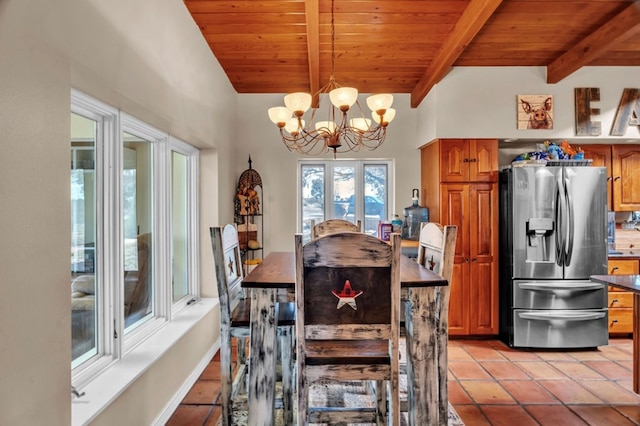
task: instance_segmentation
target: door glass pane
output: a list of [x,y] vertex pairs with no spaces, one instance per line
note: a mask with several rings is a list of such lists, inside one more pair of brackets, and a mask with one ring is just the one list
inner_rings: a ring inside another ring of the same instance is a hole
[[325,204],[324,195],[324,184],[325,170],[324,165],[303,165],[301,168],[302,179],[301,177],[302,199],[302,230],[306,240],[310,238],[310,222],[313,218],[317,223],[324,220],[324,208]]
[[365,219],[363,228],[365,232],[373,235],[377,233],[378,221],[389,219],[386,203],[387,197],[387,175],[388,177],[387,165],[383,164],[379,165],[364,165],[364,215]]
[[355,216],[355,166],[337,166],[333,168],[333,187],[334,201],[333,218],[344,219],[356,223]]
[[97,331],[97,293],[96,270],[99,265],[96,264],[96,194],[95,171],[97,122],[71,112],[71,257],[71,271],[72,281],[71,285],[72,319],[72,365],[77,365],[97,353],[96,339]]
[[177,301],[184,297],[188,294],[189,287],[188,276],[188,246],[187,242],[188,228],[187,211],[188,193],[187,178],[188,180],[187,156],[174,151],[172,154],[172,189],[171,204],[172,242],[172,270],[173,302]]
[[124,261],[124,307],[125,333],[142,320],[153,315],[153,276],[152,259],[153,241],[151,232],[153,228],[153,198],[152,143],[138,137],[125,132],[123,136],[123,170],[122,181],[123,199]]

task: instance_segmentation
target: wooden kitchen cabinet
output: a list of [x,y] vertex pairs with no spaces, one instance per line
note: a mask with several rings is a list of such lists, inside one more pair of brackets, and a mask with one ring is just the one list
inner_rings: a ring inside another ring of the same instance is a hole
[[436,141],[440,146],[440,182],[492,182],[497,180],[496,176],[497,170],[496,166],[498,159],[498,146],[496,140],[492,139],[448,139],[444,141]]
[[[489,335],[498,333],[498,231],[497,140],[464,140],[469,147],[474,146],[475,152],[480,151],[483,159],[475,163],[482,163],[479,173],[477,167],[470,167],[465,181],[456,181],[464,174],[452,175],[454,160],[459,154],[451,154],[459,149],[461,139],[451,140],[454,149],[449,146],[450,140],[437,140],[421,149],[421,177],[423,204],[430,209],[430,220],[445,225],[457,225],[458,229],[452,279],[449,312],[449,334],[454,335]],[[464,161],[457,162],[464,165]]]
[[[615,287],[609,286],[608,298],[609,318],[609,322],[608,326],[610,334],[625,333],[623,334],[633,333],[633,293],[624,291]],[[636,274],[640,273],[640,262],[636,259],[609,259],[608,264],[608,274],[612,275],[623,274],[621,275]]]
[[640,145],[636,144],[630,145],[623,145],[619,144],[615,145],[584,145],[585,158],[593,160],[592,166],[598,166],[607,167],[607,178],[608,204],[609,210],[616,211],[629,211],[640,210],[640,168]]

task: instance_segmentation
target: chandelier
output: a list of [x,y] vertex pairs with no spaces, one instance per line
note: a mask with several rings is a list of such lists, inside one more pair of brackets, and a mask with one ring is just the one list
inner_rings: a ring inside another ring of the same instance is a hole
[[[302,92],[290,93],[284,97],[285,106],[273,107],[268,110],[269,119],[278,126],[283,142],[288,149],[304,155],[318,155],[332,149],[335,159],[336,153],[357,151],[363,148],[373,151],[385,141],[387,126],[395,116],[395,109],[391,108],[393,101],[393,94],[373,94],[365,100],[371,112],[371,119],[366,117],[358,101],[358,89],[350,87],[341,87],[334,79],[335,51],[334,0],[331,4],[331,72],[329,82],[313,95]],[[307,124],[304,116],[311,106],[313,98],[318,100],[318,106],[313,108]],[[327,94],[331,103],[327,110],[321,113],[320,100],[326,100]]]

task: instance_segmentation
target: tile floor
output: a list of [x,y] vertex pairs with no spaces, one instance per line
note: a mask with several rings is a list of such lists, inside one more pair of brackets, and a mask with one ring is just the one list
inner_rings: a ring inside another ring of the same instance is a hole
[[[449,346],[449,399],[467,426],[484,425],[564,425],[640,425],[640,396],[632,393],[632,340],[625,338],[610,339],[610,344],[597,350],[573,351],[532,351],[511,349],[498,340],[451,340]],[[220,390],[218,353],[216,355],[177,409],[168,423],[169,426],[216,425],[221,413],[218,396]]]

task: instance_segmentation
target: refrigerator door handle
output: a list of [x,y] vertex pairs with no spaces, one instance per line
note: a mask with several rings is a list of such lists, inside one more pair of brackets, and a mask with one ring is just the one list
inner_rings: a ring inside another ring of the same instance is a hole
[[554,320],[577,321],[595,320],[604,318],[607,312],[577,312],[575,313],[566,311],[562,312],[552,312],[523,312],[518,314],[520,318],[524,319],[533,320],[549,321]]
[[522,290],[543,291],[547,291],[551,292],[558,291],[586,291],[599,290],[602,288],[602,284],[596,283],[587,283],[582,285],[566,286],[561,285],[563,284],[551,283],[537,283],[535,284],[523,283],[518,285]]
[[574,230],[575,226],[574,223],[574,205],[573,200],[571,194],[571,183],[568,177],[565,180],[565,190],[567,202],[567,206],[568,226],[566,237],[567,246],[565,252],[565,266],[569,266],[571,262],[572,255],[574,243]]
[[555,243],[556,241],[556,262],[558,266],[562,266],[564,263],[564,248],[565,244],[564,235],[565,237],[563,218],[564,206],[565,204],[563,186],[561,177],[558,177],[557,183],[556,202],[555,212],[556,218]]

